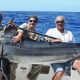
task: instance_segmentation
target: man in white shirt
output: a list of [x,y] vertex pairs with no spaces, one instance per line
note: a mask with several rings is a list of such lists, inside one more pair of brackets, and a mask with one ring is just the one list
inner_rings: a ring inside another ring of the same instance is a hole
[[72,32],[65,29],[64,28],[64,17],[62,16],[58,16],[56,19],[55,24],[56,22],[56,28],[49,29],[46,34],[47,35],[53,37],[58,38],[62,41],[60,42],[75,42],[73,35],[74,34],[70,33]]
[[[55,21],[56,27],[56,28],[49,29],[46,34],[46,35],[57,38],[59,39],[57,41],[53,40],[50,41],[53,42],[63,42],[74,43],[75,41],[74,37],[71,31],[64,29],[64,25],[65,21],[63,16],[57,16]],[[63,75],[65,70],[65,66],[68,64],[71,65],[70,61],[69,63],[52,63],[51,65],[55,73],[55,74],[52,79],[53,80],[61,80],[61,79]],[[78,66],[78,68],[79,68],[79,67]]]

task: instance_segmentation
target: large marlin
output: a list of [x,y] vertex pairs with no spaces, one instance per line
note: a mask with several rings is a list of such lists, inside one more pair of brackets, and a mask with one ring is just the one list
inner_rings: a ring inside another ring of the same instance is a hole
[[[15,28],[13,27],[6,27],[5,30],[1,31],[0,34],[0,49],[1,65],[1,69],[3,74],[3,78],[5,78],[7,80],[11,79],[9,77],[9,62],[16,63],[27,63],[25,64],[30,63],[43,64],[48,63],[46,64],[51,63],[59,63],[66,62],[72,60],[73,60],[80,57],[80,43],[54,43],[45,41],[45,37],[53,38],[51,37],[37,33],[32,31],[24,30],[25,35],[22,41],[21,41],[16,44],[12,43],[12,40],[13,36],[17,35],[17,32]],[[32,40],[27,37],[27,32],[31,32],[36,34],[40,37],[39,38],[38,40]]]
[[[6,57],[12,62],[21,62],[25,61],[23,62],[34,63],[52,63],[52,62],[54,63],[65,62],[77,57],[80,56],[80,44],[78,43],[56,43],[46,42],[44,39],[45,35],[43,38],[43,35],[38,33],[36,33],[39,37],[39,39],[37,40],[32,40],[28,39],[28,37],[24,37],[24,39],[18,43],[16,44],[12,43],[12,38],[15,34],[16,35],[17,32],[16,32],[15,28],[8,28],[10,27],[7,28],[1,32],[0,33],[0,55],[4,57]],[[27,36],[27,31],[28,33],[27,29],[25,32],[26,36]],[[45,36],[48,37],[50,36]]]

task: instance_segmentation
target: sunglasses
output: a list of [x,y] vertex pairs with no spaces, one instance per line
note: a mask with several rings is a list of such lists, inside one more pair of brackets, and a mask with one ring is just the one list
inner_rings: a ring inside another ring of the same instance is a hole
[[56,21],[56,23],[64,23],[64,21]]
[[29,22],[33,22],[36,23],[38,21],[34,20],[29,20]]

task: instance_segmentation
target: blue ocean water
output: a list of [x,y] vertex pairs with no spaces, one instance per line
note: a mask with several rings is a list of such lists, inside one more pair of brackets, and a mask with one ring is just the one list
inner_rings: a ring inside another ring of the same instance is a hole
[[55,17],[59,15],[63,15],[64,16],[66,21],[65,24],[65,28],[71,31],[72,31],[72,32],[74,35],[75,39],[77,43],[80,43],[80,37],[79,39],[80,35],[80,30],[79,32],[80,28],[80,12],[47,12],[43,11],[45,12],[37,11],[3,11],[1,12],[3,15],[3,24],[7,24],[8,20],[14,17],[15,18],[14,21],[16,25],[19,25],[25,22],[27,22],[28,17],[32,15],[34,15],[38,16],[39,20],[38,25],[37,23],[36,31],[40,33],[45,34],[48,29],[55,27],[55,22],[54,24]]

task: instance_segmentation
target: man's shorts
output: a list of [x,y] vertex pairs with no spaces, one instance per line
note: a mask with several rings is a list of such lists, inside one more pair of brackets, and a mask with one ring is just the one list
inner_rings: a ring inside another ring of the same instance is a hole
[[62,71],[65,72],[67,68],[71,69],[71,61],[69,61],[65,63],[52,63],[51,65],[55,73],[60,72],[58,71]]

